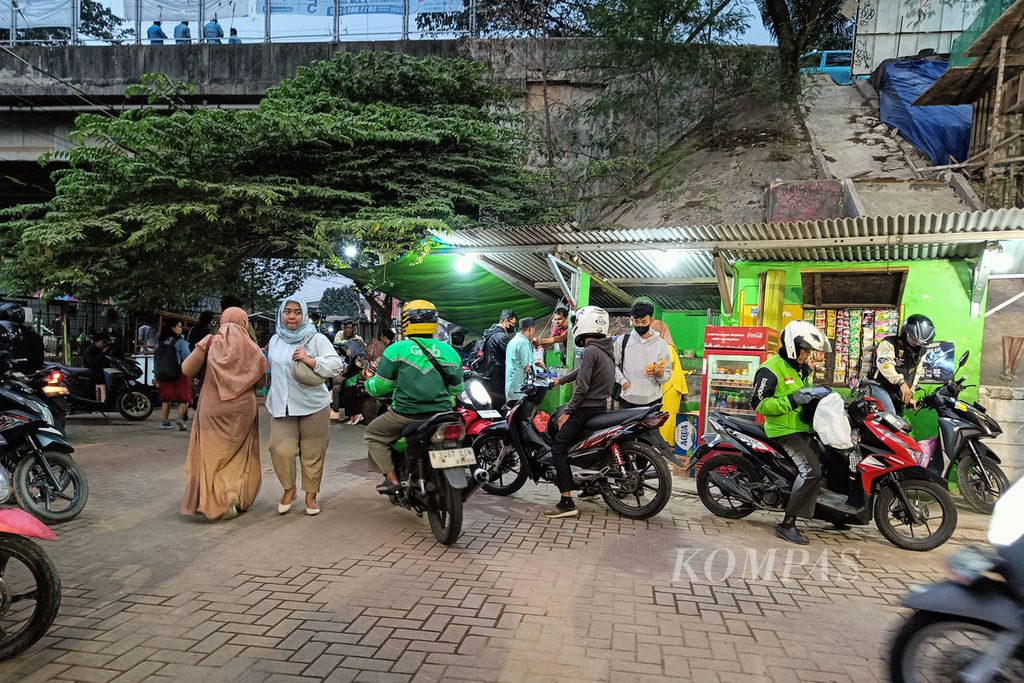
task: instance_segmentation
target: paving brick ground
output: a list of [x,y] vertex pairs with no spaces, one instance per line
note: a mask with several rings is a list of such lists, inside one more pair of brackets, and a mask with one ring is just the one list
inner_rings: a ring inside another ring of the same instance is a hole
[[465,532],[456,548],[437,546],[424,521],[380,498],[367,477],[360,427],[335,427],[318,518],[275,514],[280,488],[264,456],[264,486],[252,511],[228,523],[207,523],[178,517],[187,434],[158,431],[156,419],[140,424],[73,418],[69,430],[90,480],[92,498],[80,518],[57,528],[59,540],[45,545],[59,567],[65,589],[61,611],[50,633],[25,655],[0,665],[0,681],[68,681],[128,683],[134,681],[618,681],[649,680],[827,682],[883,680],[883,647],[900,615],[898,602],[909,586],[941,575],[941,559],[961,543],[983,539],[984,518],[961,512],[961,528],[948,546],[927,555],[897,550],[869,527],[841,533],[813,527],[808,551],[781,544],[770,534],[772,517],[758,514],[736,523],[711,516],[680,480],[673,502],[658,518],[641,524],[619,518],[598,502],[583,502],[579,519],[549,522],[539,514],[556,495],[551,487],[531,485],[508,500],[479,494],[467,506]]

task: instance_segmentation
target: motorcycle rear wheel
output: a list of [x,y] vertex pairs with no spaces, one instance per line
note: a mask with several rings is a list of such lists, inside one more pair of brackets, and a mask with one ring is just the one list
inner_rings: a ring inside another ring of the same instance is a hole
[[[498,435],[486,435],[476,440],[473,445],[480,466],[487,470],[490,478],[487,483],[482,484],[481,488],[488,493],[501,496],[506,496],[514,494],[524,486],[528,478],[529,474],[519,454]],[[501,453],[503,448],[511,448],[511,452],[507,454],[501,471],[494,471],[494,465]]]
[[[903,624],[890,647],[889,662],[890,677],[893,683],[924,683],[936,680],[953,680],[980,657],[998,634],[998,630],[990,624],[938,614],[918,612],[914,614]],[[1019,657],[1011,657],[992,680],[997,681],[1021,680],[1024,675],[1024,664]],[[977,637],[971,638],[967,633],[972,633]]]
[[[54,524],[68,521],[78,516],[86,505],[89,493],[88,480],[79,465],[71,456],[62,453],[48,452],[44,456],[63,487],[56,493],[43,468],[34,457],[27,457],[21,460],[14,471],[14,490],[17,501],[20,507],[47,524]],[[58,500],[63,500],[68,503],[67,507],[55,510],[52,504]],[[69,486],[73,486],[73,491],[70,497],[67,493]]]
[[[631,519],[648,519],[660,513],[670,500],[672,487],[672,475],[663,457],[651,447],[637,442],[621,443],[621,452],[626,465],[627,477],[616,480],[615,484],[609,483],[607,478],[600,480],[600,493],[606,504],[619,515]],[[609,476],[621,475],[609,457],[607,464],[613,465]],[[648,503],[642,500],[652,489],[654,494]],[[659,487],[655,490],[647,481],[656,479]],[[627,505],[625,500],[636,499],[637,506]]]
[[[940,546],[948,540],[956,529],[958,516],[957,509],[952,497],[946,489],[930,481],[922,480],[906,480],[899,483],[910,503],[919,511],[927,513],[929,517],[921,524],[911,524],[897,497],[888,485],[879,491],[876,497],[874,515],[876,525],[884,537],[899,548],[915,551],[928,551]],[[938,505],[943,517],[936,525],[932,511],[927,499]],[[916,535],[918,530],[928,534],[920,537]],[[909,530],[909,534],[902,532],[903,528]]]
[[968,456],[961,459],[957,466],[957,483],[963,498],[971,508],[984,514],[992,514],[996,500],[1009,488],[1008,479],[994,459],[984,458],[984,468],[996,490],[985,487],[974,456]]
[[438,542],[444,545],[452,545],[460,537],[463,514],[463,503],[461,493],[450,485],[444,473],[440,471],[434,471],[434,482],[437,490],[433,497],[435,507],[427,511],[429,524],[434,535]]
[[130,421],[142,421],[148,419],[154,410],[153,403],[149,396],[142,392],[134,389],[130,389],[116,396],[115,403],[116,408],[123,418]]
[[755,506],[732,496],[717,486],[711,478],[712,473],[722,468],[727,471],[720,474],[742,479],[749,483],[754,483],[760,479],[754,465],[743,457],[731,454],[721,454],[713,456],[700,464],[696,484],[698,494],[701,501],[707,509],[717,516],[729,519],[743,519],[755,511]]
[[[42,549],[29,539],[13,535],[1,534],[0,539],[0,634],[0,660],[5,660],[15,656],[29,648],[45,634],[55,619],[61,602],[61,582],[55,566]],[[35,603],[31,614],[21,614],[25,610],[20,605],[34,599]],[[12,565],[12,558],[26,568],[28,572],[22,572]],[[33,587],[29,590],[27,575],[31,575]]]

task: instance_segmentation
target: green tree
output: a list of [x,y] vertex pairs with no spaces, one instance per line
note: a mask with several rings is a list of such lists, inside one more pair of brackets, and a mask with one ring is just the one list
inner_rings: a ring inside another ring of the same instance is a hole
[[346,287],[325,289],[321,297],[319,309],[322,316],[347,316],[355,318],[359,316],[360,312],[359,302],[361,293],[352,285]]
[[[506,124],[507,93],[492,84],[482,63],[378,52],[337,53],[329,60],[300,68],[295,77],[270,90],[257,109],[249,111],[185,108],[180,96],[189,90],[153,74],[129,94],[144,93],[152,104],[172,104],[170,114],[148,107],[110,116],[83,114],[76,119],[75,148],[57,155],[71,166],[54,174],[57,195],[45,204],[23,205],[0,213],[8,222],[0,234],[5,255],[0,277],[23,291],[73,292],[88,298],[113,297],[136,310],[183,305],[220,291],[248,291],[267,297],[282,296],[315,264],[342,265],[334,250],[339,242],[359,245],[363,262],[384,262],[420,248],[428,229],[452,230],[475,225],[486,215],[510,224],[545,219],[534,176],[522,170],[516,128]],[[269,281],[259,276],[260,265],[281,264],[286,276]]]
[[825,49],[844,44],[848,50],[852,41],[852,23],[839,13],[845,0],[756,0],[766,28],[778,42],[778,59],[780,86],[793,104],[797,103],[801,90],[799,59],[802,54],[813,48]]

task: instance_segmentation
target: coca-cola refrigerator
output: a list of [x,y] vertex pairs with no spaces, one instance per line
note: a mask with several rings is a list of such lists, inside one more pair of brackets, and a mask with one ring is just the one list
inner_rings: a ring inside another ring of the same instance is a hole
[[730,327],[710,326],[705,329],[705,342],[700,415],[699,419],[700,435],[706,431],[708,414],[713,411],[748,419],[760,419],[750,406],[755,374],[769,354],[777,352],[779,345],[779,334],[776,330],[765,327]]

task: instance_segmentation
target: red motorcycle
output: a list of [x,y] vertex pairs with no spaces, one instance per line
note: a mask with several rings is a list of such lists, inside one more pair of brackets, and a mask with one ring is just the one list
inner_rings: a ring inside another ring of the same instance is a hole
[[[879,401],[855,391],[846,411],[853,428],[855,449],[846,453],[822,445],[824,479],[813,518],[838,524],[867,525],[873,520],[885,538],[902,549],[928,551],[946,543],[957,526],[957,509],[942,477],[918,464],[923,454],[920,446],[909,434],[911,425],[901,418],[885,411]],[[784,512],[799,471],[781,446],[768,437],[759,424],[713,412],[708,418],[713,431],[703,436],[695,454],[698,461],[697,491],[704,505],[717,516],[733,519],[744,518],[756,510]]]
[[501,412],[492,406],[491,398],[482,381],[482,376],[471,372],[466,372],[464,382],[464,390],[456,399],[456,411],[462,420],[465,428],[465,436],[463,442],[463,446],[471,448],[483,430],[502,418]]
[[[46,633],[54,620],[61,602],[61,583],[55,567],[44,551],[29,538],[53,540],[57,537],[47,526],[28,513],[16,508],[9,507],[0,509],[0,660],[11,658],[28,649]],[[6,481],[1,481],[0,488],[5,484],[9,487]]]

